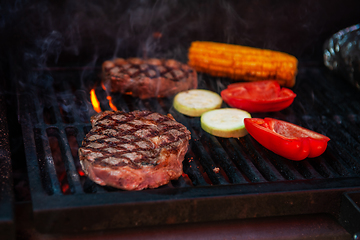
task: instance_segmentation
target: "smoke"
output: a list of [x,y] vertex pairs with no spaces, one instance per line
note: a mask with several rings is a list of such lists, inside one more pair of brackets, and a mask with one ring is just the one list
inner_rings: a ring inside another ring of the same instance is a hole
[[[240,34],[239,28],[249,29],[249,24],[242,18],[233,6],[229,2],[223,1],[219,4],[224,12],[224,16],[226,16],[224,27],[224,38],[226,39],[225,43],[234,43],[239,36]],[[244,39],[248,39],[248,37],[244,35],[241,37]]]
[[63,47],[63,43],[62,34],[56,31],[52,31],[45,39],[38,39],[36,40],[36,44],[39,48],[40,52],[39,58],[37,62],[39,67],[41,67],[45,68],[48,61],[49,57],[54,57],[54,61],[56,64],[58,60]]
[[[25,0],[5,1],[0,4],[0,25],[2,46],[10,47],[2,50],[13,59],[21,69],[42,68],[57,66],[86,66],[90,65],[100,66],[103,61],[117,57],[155,57],[174,58],[183,62],[187,62],[187,50],[192,41],[199,40],[222,42],[278,50],[292,54],[299,58],[304,57],[313,57],[318,46],[321,46],[328,33],[337,32],[333,28],[342,24],[346,26],[358,15],[352,1],[345,1],[339,6],[336,1],[327,1],[326,5],[308,0],[298,1],[269,1],[265,0],[247,1],[233,1],[229,0],[215,1],[164,1],[160,0],[154,1],[143,0],[129,1],[108,1],[92,0],[66,1]],[[342,13],[341,18],[338,14],[340,20],[335,20],[334,13]]]
[[[8,20],[1,19],[1,24],[7,27],[8,37],[7,41],[17,49],[12,49],[11,55],[17,55],[17,62],[22,62],[27,66],[42,68],[63,65],[87,65],[87,61],[91,62],[95,55],[99,55],[99,62],[114,57],[131,57],[158,56],[167,52],[166,45],[176,45],[179,41],[165,34],[175,25],[186,18],[187,11],[183,11],[183,3],[159,1],[133,1],[115,2],[86,1],[65,1],[58,3],[43,1],[18,1],[13,4],[8,4]],[[171,44],[162,42],[162,38],[166,38]],[[179,7],[180,11],[175,11]]]

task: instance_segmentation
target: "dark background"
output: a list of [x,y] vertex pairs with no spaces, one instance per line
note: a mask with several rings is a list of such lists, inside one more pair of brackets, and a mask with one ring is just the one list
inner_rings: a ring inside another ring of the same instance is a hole
[[66,1],[13,1],[3,0],[0,9],[1,62],[11,69],[16,64],[15,71],[20,71],[29,67],[70,66],[100,66],[103,61],[115,57],[170,57],[186,62],[186,53],[191,41],[202,40],[221,42],[273,49],[293,54],[301,60],[309,60],[322,61],[322,46],[325,40],[337,31],[360,22],[360,1],[343,0],[339,1],[330,0],[324,1],[298,0],[293,1],[279,0],[205,1],[105,1],[92,0]]

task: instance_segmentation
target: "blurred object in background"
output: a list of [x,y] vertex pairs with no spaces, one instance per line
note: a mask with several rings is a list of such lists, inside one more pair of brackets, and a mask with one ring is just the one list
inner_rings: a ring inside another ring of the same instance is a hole
[[335,72],[340,74],[348,80],[355,86],[360,90],[360,23],[344,29],[336,33],[324,43],[324,64],[331,70]]

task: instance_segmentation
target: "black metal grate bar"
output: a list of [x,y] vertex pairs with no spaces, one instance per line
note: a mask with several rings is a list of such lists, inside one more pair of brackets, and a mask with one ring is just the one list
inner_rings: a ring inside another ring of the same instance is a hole
[[[250,159],[262,175],[267,181],[280,181],[284,180],[284,179],[273,166],[269,163],[267,159],[266,160],[261,156],[257,150],[258,150],[260,146],[259,146],[257,142],[249,136],[248,135],[238,140],[240,144],[240,146],[246,151],[248,151],[249,156],[250,154]],[[252,145],[255,144],[256,146]]]
[[228,183],[223,176],[219,173],[214,172],[214,167],[215,169],[216,165],[205,148],[201,143],[199,138],[184,116],[183,115],[176,112],[175,110],[171,109],[170,112],[174,117],[176,120],[182,123],[188,128],[191,133],[192,142],[192,146],[191,146],[194,153],[198,156],[199,156],[199,161],[213,184],[226,184]]
[[248,154],[244,152],[235,139],[230,139],[227,141],[222,141],[223,146],[230,158],[234,163],[239,170],[241,171],[248,181],[249,182],[264,182],[266,181],[259,171],[253,164],[250,159]]
[[219,167],[223,169],[226,174],[226,175],[231,183],[246,183],[246,179],[242,176],[240,172],[235,166],[227,155],[226,151],[224,149],[219,142],[217,138],[206,133],[202,137],[202,142],[204,146],[212,146],[207,148],[207,152],[211,153],[210,154]]
[[42,140],[40,144],[42,143],[44,154],[44,162],[46,167],[45,168],[47,172],[47,176],[49,177],[51,183],[52,191],[53,194],[61,194],[61,188],[58,180],[57,177],[55,166],[52,155],[49,143],[45,130],[41,129],[38,137]]
[[305,179],[311,179],[313,178],[318,179],[323,177],[313,168],[313,166],[307,161],[303,161],[297,162],[299,161],[295,161],[291,163],[297,170]]
[[73,157],[72,157],[69,143],[68,143],[66,134],[64,129],[60,129],[59,132],[60,137],[59,138],[62,151],[63,155],[63,158],[65,162],[65,167],[67,174],[67,176],[70,186],[73,190],[74,191],[79,193],[83,192],[83,189],[81,185],[78,173],[75,166]]
[[191,179],[194,186],[204,186],[209,185],[204,178],[204,177],[200,171],[195,159],[197,158],[194,153],[190,150],[185,156],[186,161],[184,161],[184,171],[189,177]]

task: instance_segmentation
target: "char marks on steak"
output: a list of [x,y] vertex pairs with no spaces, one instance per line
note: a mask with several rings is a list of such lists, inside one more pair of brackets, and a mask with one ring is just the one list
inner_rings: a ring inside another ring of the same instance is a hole
[[87,176],[95,182],[101,185],[106,185],[126,190],[140,190],[146,188],[155,188],[168,183],[171,180],[179,178],[182,174],[182,162],[187,151],[190,138],[190,133],[186,127],[174,119],[171,114],[165,115],[149,111],[135,111],[128,113],[120,111],[107,111],[96,114],[91,118],[92,128],[83,141],[82,146],[79,150],[79,158],[83,169]]
[[112,61],[105,61],[102,66],[102,79],[105,86],[111,90],[111,92],[118,92],[131,95],[143,99],[155,97],[165,97],[170,96],[182,91],[197,88],[197,74],[195,70],[187,65],[172,59],[166,59],[168,60],[154,58],[145,60],[138,58],[133,58],[125,59],[119,58]]

